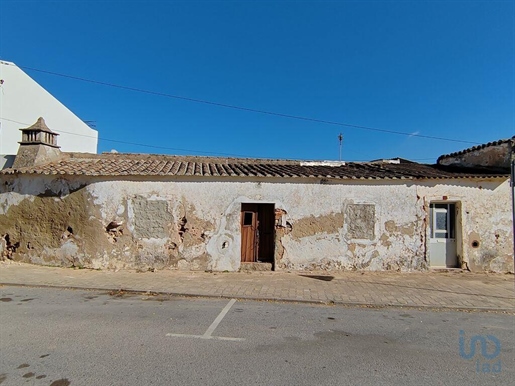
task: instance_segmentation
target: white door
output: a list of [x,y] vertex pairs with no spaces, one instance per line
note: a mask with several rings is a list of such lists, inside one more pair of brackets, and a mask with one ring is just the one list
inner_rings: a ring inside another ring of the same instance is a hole
[[449,204],[431,203],[430,208],[430,224],[431,228],[430,243],[430,265],[433,267],[445,267],[449,268],[458,266],[455,232],[455,216],[456,218],[455,204]]

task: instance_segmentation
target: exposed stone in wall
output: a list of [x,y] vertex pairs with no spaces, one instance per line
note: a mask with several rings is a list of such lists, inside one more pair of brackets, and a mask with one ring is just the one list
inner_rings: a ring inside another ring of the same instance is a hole
[[213,225],[209,222],[197,217],[195,207],[183,197],[179,200],[172,200],[152,195],[151,199],[141,196],[130,201],[132,208],[129,212],[129,221],[133,228],[133,237],[138,245],[135,255],[137,259],[136,265],[160,269],[168,268],[186,270],[207,270],[210,256],[206,253],[206,246],[210,233],[213,229]]
[[114,243],[118,241],[119,238],[123,236],[124,229],[123,226],[123,221],[119,221],[113,220],[107,225],[105,229],[109,238],[110,241]]
[[210,222],[203,219],[197,216],[195,206],[182,197],[180,202],[176,203],[175,211],[177,214],[178,220],[175,227],[176,233],[171,235],[171,238],[175,244],[178,258],[176,265],[178,269],[185,270],[207,270],[210,258],[206,251],[206,246],[210,236],[214,229],[214,225]]
[[275,266],[276,270],[280,269],[284,269],[288,266],[283,262],[284,251],[284,247],[282,243],[282,238],[292,232],[292,226],[290,222],[286,218],[287,213],[285,209],[277,208],[275,210],[275,240],[274,244],[275,248],[274,252],[275,260]]
[[366,239],[373,240],[375,237],[374,231],[375,227],[375,205],[369,204],[348,204],[346,207],[346,215],[347,233],[346,238],[351,239]]
[[[99,235],[98,227],[103,228],[100,223],[91,212],[87,194],[82,188],[64,197],[52,196],[47,192],[31,199],[26,198],[17,205],[10,206],[6,214],[0,216],[0,228],[9,236],[7,244],[18,245],[16,249],[11,249],[11,258],[22,261],[54,265],[77,266],[86,266],[91,264],[91,258],[84,250],[97,250],[103,248],[104,240]],[[63,253],[59,254],[55,252],[64,246]],[[69,246],[76,245],[76,251]]]
[[193,209],[188,215],[188,217],[184,216],[181,218],[178,224],[178,233],[183,243],[185,248],[196,246],[196,245],[205,243],[207,238],[207,234],[213,230],[213,224],[210,223],[199,218],[194,215]]
[[21,243],[17,242],[13,243],[11,242],[9,234],[5,234],[0,237],[0,260],[11,259],[13,255],[19,247]]

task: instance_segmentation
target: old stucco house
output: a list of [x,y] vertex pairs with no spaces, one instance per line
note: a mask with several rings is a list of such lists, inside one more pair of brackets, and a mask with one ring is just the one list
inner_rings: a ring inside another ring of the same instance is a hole
[[0,253],[6,258],[38,264],[101,268],[172,269],[233,271],[246,267],[286,270],[422,270],[432,267],[461,267],[476,271],[513,272],[511,195],[509,168],[514,139],[501,140],[440,157],[436,165],[425,165],[402,160],[356,163],[197,157],[132,154],[95,154],[60,152],[55,135],[41,118],[36,124],[22,131],[23,137],[13,167],[0,172]]

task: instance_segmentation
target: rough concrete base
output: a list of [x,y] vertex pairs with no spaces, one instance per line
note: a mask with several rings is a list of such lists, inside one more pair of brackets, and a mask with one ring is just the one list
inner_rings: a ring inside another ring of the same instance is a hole
[[241,263],[240,271],[272,271],[272,264],[270,263]]

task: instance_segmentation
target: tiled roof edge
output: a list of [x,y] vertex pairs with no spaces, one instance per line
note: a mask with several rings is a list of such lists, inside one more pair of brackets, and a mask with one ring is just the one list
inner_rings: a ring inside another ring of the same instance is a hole
[[493,146],[497,146],[502,144],[511,142],[515,142],[515,136],[506,139],[502,139],[475,146],[455,152],[447,154],[441,155],[438,157],[437,162],[438,163],[442,160],[449,157],[453,157],[461,155]]
[[388,175],[386,170],[384,176],[345,176],[329,175],[325,176],[317,174],[309,175],[231,175],[181,175],[162,173],[155,173],[151,174],[135,172],[125,172],[117,174],[113,174],[97,172],[66,172],[57,170],[53,171],[41,170],[36,167],[28,167],[17,169],[8,168],[0,171],[0,175],[42,175],[96,177],[108,177],[112,178],[135,177],[159,177],[189,178],[193,177],[209,179],[232,178],[242,178],[246,179],[250,178],[277,179],[322,179],[342,181],[361,180],[447,180],[473,178],[481,179],[488,178],[508,178],[510,174],[510,170],[485,170],[480,172],[472,169],[468,170],[464,168],[455,169],[436,167],[433,166],[436,171],[440,170],[444,172],[457,173],[453,175],[402,175],[394,176]]
[[119,158],[132,159],[146,159],[151,158],[155,159],[189,161],[190,162],[206,162],[204,163],[215,161],[222,164],[235,163],[254,164],[258,163],[281,164],[288,164],[286,165],[299,164],[305,162],[324,162],[322,161],[283,159],[262,158],[228,157],[207,156],[199,155],[177,155],[137,153],[116,153],[104,152],[100,154],[86,153],[69,152],[62,154],[70,158],[83,158],[88,159],[92,158],[99,159],[115,159]]

